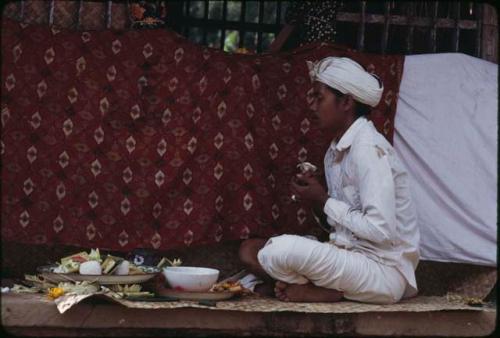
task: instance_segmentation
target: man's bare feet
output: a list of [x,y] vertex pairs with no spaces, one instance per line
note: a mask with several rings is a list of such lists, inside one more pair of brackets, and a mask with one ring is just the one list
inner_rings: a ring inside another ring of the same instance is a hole
[[297,284],[289,284],[279,281],[277,281],[274,289],[276,297],[282,301],[301,302],[336,302],[341,300],[343,296],[342,292],[336,290],[319,287],[310,283],[301,285]]

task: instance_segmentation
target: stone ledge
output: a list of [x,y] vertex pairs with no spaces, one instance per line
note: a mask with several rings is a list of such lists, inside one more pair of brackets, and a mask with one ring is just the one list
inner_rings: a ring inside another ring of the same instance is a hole
[[36,336],[104,336],[108,337],[129,336],[151,336],[158,335],[181,336],[191,335],[196,336],[301,336],[316,337],[328,335],[392,336],[482,336],[490,334],[495,328],[496,312],[474,311],[394,312],[389,313],[375,312],[348,314],[320,314],[281,312],[272,313],[229,311],[214,311],[203,309],[189,308],[152,310],[128,308],[104,301],[90,300],[80,303],[63,314],[59,313],[51,300],[41,301],[31,295],[5,294],[2,298],[2,326],[8,332],[15,335]]

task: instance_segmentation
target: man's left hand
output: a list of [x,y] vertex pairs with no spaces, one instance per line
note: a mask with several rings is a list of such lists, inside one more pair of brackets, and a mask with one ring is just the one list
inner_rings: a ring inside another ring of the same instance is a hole
[[[293,194],[300,200],[309,200],[317,203],[323,206],[326,202],[329,197],[327,193],[318,180],[315,176],[309,175],[297,174],[297,180],[292,182],[290,188]],[[300,185],[297,181],[300,181]]]

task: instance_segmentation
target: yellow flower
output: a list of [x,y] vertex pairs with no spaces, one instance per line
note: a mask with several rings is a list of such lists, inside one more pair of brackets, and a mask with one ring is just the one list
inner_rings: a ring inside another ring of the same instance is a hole
[[49,289],[48,296],[53,299],[55,299],[63,295],[64,295],[64,290],[63,288],[55,287]]

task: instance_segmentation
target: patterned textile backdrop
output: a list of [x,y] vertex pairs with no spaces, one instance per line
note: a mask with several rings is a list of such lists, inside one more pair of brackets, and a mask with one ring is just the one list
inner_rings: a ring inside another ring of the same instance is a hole
[[138,247],[163,249],[283,233],[305,233],[315,223],[306,207],[291,202],[288,185],[297,162],[307,160],[320,165],[330,139],[315,127],[310,107],[311,87],[305,60],[316,60],[329,55],[350,56],[381,77],[386,87],[382,102],[373,113],[373,119],[378,128],[391,140],[398,91],[404,57],[362,54],[330,44],[314,43],[288,53],[252,55],[231,54],[193,44],[175,33],[159,29],[144,31],[67,31],[45,26],[28,25],[4,18],[2,30],[2,128],[1,141],[2,171],[2,237],[4,241],[44,244],[63,244],[125,251]]

